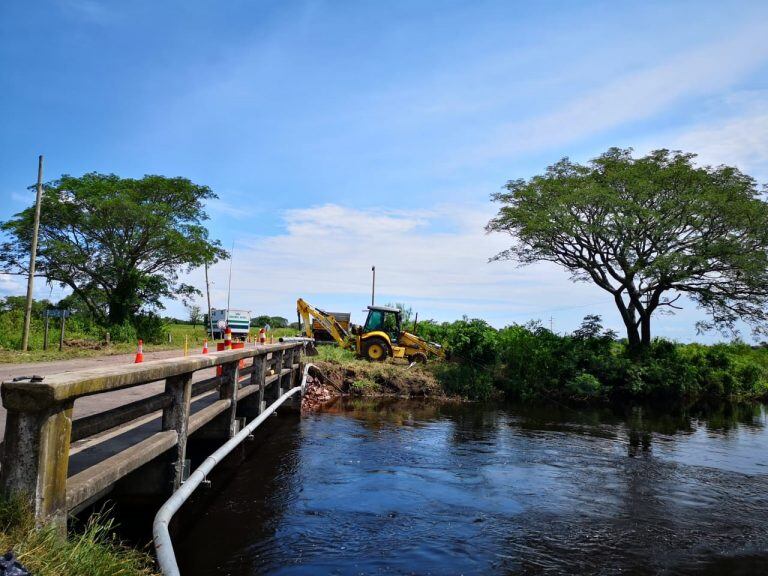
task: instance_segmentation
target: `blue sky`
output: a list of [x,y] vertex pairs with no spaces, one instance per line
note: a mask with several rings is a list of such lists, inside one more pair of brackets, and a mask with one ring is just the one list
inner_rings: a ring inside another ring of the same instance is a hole
[[[539,318],[561,330],[571,330],[585,313],[600,312],[610,326],[620,327],[609,298],[594,287],[572,284],[565,273],[546,265],[518,269],[511,263],[486,263],[509,239],[484,235],[483,226],[495,211],[488,198],[510,178],[532,176],[563,156],[585,161],[612,146],[632,146],[640,152],[664,146],[699,153],[703,162],[735,164],[765,183],[768,179],[768,4],[761,2],[487,2],[477,1],[313,2],[168,2],[73,0],[34,2],[6,0],[0,8],[0,220],[30,204],[38,153],[46,156],[46,178],[97,171],[135,177],[145,174],[181,175],[210,186],[221,198],[208,206],[211,232],[228,248],[235,242],[232,306],[292,317],[297,295],[324,307],[351,311],[358,321],[369,298],[370,265],[376,264],[378,301],[407,301],[425,317],[450,319],[466,315],[484,317],[497,326]],[[658,319],[657,333],[683,340],[695,338],[694,322],[700,316],[690,305],[679,315]],[[227,265],[212,270],[214,306],[226,303]],[[24,293],[19,278],[0,277],[0,294]],[[57,298],[65,291],[40,283],[38,295]],[[183,315],[181,305],[169,302],[168,313]],[[190,279],[202,285],[202,274],[195,270]]]

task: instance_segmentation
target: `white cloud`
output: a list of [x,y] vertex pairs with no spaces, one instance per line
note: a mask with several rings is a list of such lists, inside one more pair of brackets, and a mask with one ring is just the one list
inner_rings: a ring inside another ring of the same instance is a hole
[[26,281],[26,278],[8,274],[0,274],[0,295],[5,296],[18,295],[25,293],[26,287],[22,280]]
[[688,98],[705,95],[728,87],[768,60],[768,44],[765,40],[765,27],[755,25],[743,29],[726,40],[712,43],[680,55],[653,67],[629,74],[598,87],[583,97],[577,98],[563,108],[546,115],[504,126],[483,145],[475,150],[473,156],[478,159],[512,156],[520,153],[559,147],[625,124],[649,118]]
[[215,215],[220,215],[233,218],[237,220],[242,220],[253,217],[259,210],[243,202],[236,204],[218,198],[218,199],[209,200],[206,204],[206,208]]
[[[483,228],[494,211],[486,206],[458,205],[411,213],[386,210],[361,210],[330,204],[284,212],[285,232],[274,236],[247,238],[235,245],[231,306],[292,316],[296,298],[302,295],[320,307],[341,302],[356,314],[369,300],[371,265],[376,265],[378,301],[403,301],[411,303],[426,317],[453,319],[465,314],[487,318],[498,325],[525,320],[545,309],[560,309],[608,300],[596,287],[571,284],[566,273],[551,265],[543,264],[520,269],[511,263],[488,263],[488,258],[509,246],[510,238],[498,234],[486,235]],[[229,262],[222,262],[212,268],[210,277],[216,281],[212,293],[214,306],[225,306]],[[204,286],[200,272],[196,270],[192,279],[198,286]]]
[[758,177],[768,176],[768,104],[764,100],[760,105],[752,107],[741,114],[712,122],[695,126],[673,138],[672,147],[697,153],[702,163],[716,165],[722,164],[735,165],[744,171]]

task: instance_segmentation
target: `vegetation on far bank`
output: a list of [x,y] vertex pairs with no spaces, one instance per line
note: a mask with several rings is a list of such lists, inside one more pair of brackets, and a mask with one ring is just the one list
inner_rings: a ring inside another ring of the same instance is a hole
[[92,516],[82,528],[64,537],[51,527],[37,528],[31,511],[24,501],[15,499],[0,499],[0,546],[3,551],[13,551],[20,563],[34,576],[58,576],[70,574],[80,576],[151,576],[155,574],[153,559],[149,554],[122,544],[115,536],[113,521],[97,514]]
[[613,332],[602,329],[599,316],[587,316],[579,329],[570,334],[556,334],[537,323],[495,329],[482,320],[464,319],[449,323],[424,322],[419,324],[419,335],[447,346],[452,360],[432,366],[447,392],[474,398],[487,398],[501,392],[508,398],[524,400],[569,400],[679,399],[690,400],[705,398],[768,399],[768,348],[736,343],[708,345],[700,344],[682,344],[658,338],[639,357],[624,340],[618,340]]
[[[514,325],[497,330],[479,319],[464,319],[451,323],[419,322],[418,332],[422,337],[444,344],[450,358],[444,362],[431,361],[425,366],[409,366],[401,361],[372,363],[357,359],[352,352],[329,346],[319,346],[318,363],[347,387],[344,391],[354,395],[419,395],[420,377],[428,373],[439,385],[440,391],[428,388],[428,395],[458,396],[471,399],[505,398],[532,402],[567,401],[597,402],[630,400],[643,401],[691,401],[703,399],[768,399],[768,346],[754,347],[741,343],[715,344],[682,344],[655,338],[646,353],[639,357],[631,351],[626,340],[617,340],[615,334],[602,328],[599,316],[587,316],[578,330],[570,334],[556,334],[538,324]],[[408,386],[410,379],[417,379],[417,384]]]

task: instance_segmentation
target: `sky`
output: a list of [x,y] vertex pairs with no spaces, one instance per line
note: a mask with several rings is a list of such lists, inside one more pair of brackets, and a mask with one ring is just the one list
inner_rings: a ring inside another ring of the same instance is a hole
[[[328,310],[350,311],[359,323],[370,300],[371,266],[376,265],[376,303],[406,302],[424,318],[450,320],[466,316],[484,318],[495,326],[538,320],[560,332],[573,330],[585,314],[601,313],[607,326],[622,330],[610,295],[588,284],[573,284],[564,270],[544,264],[518,268],[513,262],[487,262],[512,242],[510,236],[485,234],[484,226],[498,208],[489,199],[510,179],[531,177],[565,156],[584,163],[612,146],[632,147],[640,154],[661,147],[697,153],[702,164],[734,164],[764,184],[768,177],[768,2],[464,1],[198,1],[4,0],[0,5],[0,221],[32,204],[38,154],[45,154],[45,180],[95,171],[133,177],[154,174],[185,177],[210,187],[220,197],[206,204],[211,235],[233,252],[230,307],[293,318],[297,296]],[[655,334],[683,341],[719,339],[719,334],[697,335],[694,323],[703,316],[689,301],[682,312],[656,320]],[[229,263],[224,261],[211,269],[213,306],[226,307]],[[0,296],[25,293],[24,278],[0,275]],[[38,280],[36,295],[57,300],[68,291]],[[185,316],[182,304],[168,301],[165,314]],[[187,279],[204,290],[202,270],[194,270]]]

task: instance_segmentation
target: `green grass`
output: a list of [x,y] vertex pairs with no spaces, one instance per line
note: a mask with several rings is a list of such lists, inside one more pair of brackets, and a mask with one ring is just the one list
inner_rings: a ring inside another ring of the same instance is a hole
[[318,355],[312,358],[321,361],[336,362],[334,363],[343,364],[356,361],[355,353],[350,350],[346,350],[334,345],[318,345],[317,347]]
[[379,387],[374,381],[368,378],[362,378],[356,380],[352,383],[352,387],[358,391],[362,393],[377,391]]
[[0,547],[3,551],[12,550],[23,565],[35,576],[60,576],[64,575],[93,576],[148,576],[156,574],[152,557],[147,553],[123,545],[115,536],[113,521],[101,515],[93,515],[81,531],[63,536],[51,527],[36,528],[34,519],[28,505],[20,499],[0,499]]

